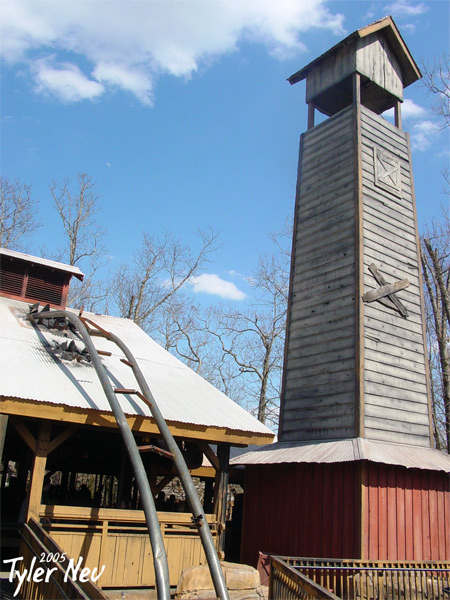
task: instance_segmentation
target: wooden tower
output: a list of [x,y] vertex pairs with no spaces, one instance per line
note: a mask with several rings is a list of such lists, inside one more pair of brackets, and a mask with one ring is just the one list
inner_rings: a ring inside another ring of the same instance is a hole
[[[286,345],[278,444],[243,456],[238,461],[247,465],[246,505],[244,511],[243,561],[254,562],[257,549],[286,555],[401,560],[450,560],[450,501],[449,486],[450,458],[432,449],[432,431],[419,250],[409,136],[401,128],[401,106],[404,88],[420,78],[420,72],[391,17],[387,17],[354,33],[289,78],[291,84],[305,79],[308,109],[308,129],[301,137],[297,188]],[[395,125],[381,116],[387,109],[394,109]],[[329,117],[316,126],[316,109]]]
[[[309,108],[308,132],[302,135],[296,208],[288,330],[279,440],[325,440],[358,437],[431,447],[431,433],[422,293],[409,138],[401,129],[401,105],[404,87],[420,78],[420,73],[392,20],[387,18],[361,30],[291,77],[291,84],[306,78],[306,98]],[[392,125],[380,115],[394,106],[397,125]],[[331,117],[314,128],[314,109]]]

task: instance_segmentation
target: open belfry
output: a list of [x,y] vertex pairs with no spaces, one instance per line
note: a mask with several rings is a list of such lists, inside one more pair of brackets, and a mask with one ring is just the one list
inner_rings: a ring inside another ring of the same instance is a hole
[[[442,561],[450,559],[450,457],[433,449],[430,397],[418,235],[409,136],[402,130],[401,111],[404,89],[422,76],[392,18],[387,17],[355,32],[289,78],[291,85],[306,79],[307,131],[301,136],[296,199],[287,332],[278,443],[241,456],[238,463],[246,465],[246,492],[244,513],[243,562],[256,562],[258,550],[286,556],[325,557],[399,561]],[[392,108],[394,124],[382,115]],[[317,111],[329,117],[316,124]]]

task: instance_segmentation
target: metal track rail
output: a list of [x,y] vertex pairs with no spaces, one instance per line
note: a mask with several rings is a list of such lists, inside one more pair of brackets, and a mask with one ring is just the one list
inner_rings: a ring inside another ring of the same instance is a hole
[[168,562],[154,501],[145,469],[133,435],[122,409],[114,392],[102,362],[87,330],[81,319],[72,313],[62,310],[56,310],[30,314],[27,318],[35,324],[38,319],[66,318],[74,325],[85,344],[117,423],[130,459],[140,494],[149,534],[153,555],[157,592],[159,600],[170,600],[170,584]]
[[[141,392],[137,392],[139,398],[147,404],[171,454],[186,494],[187,501],[193,516],[193,523],[197,526],[204,550],[217,596],[221,600],[230,600],[221,566],[210,530],[194,484],[179,447],[172,435],[133,354],[118,336],[106,331],[90,319],[79,317],[67,311],[56,310],[29,315],[30,319],[34,321],[34,316],[40,319],[65,317],[74,324],[86,345],[122,434],[134,468],[134,462],[131,456],[137,454],[136,465],[140,464],[145,479],[142,483],[148,507],[148,519],[140,483],[135,472],[148,525],[154,555],[155,569],[157,576],[158,596],[159,600],[166,600],[166,596],[160,595],[159,589],[170,595],[167,561],[153,499],[148,481],[137,446],[122,410],[117,400],[113,389],[90,336],[101,336],[116,344],[126,357],[125,363],[131,367]],[[159,536],[155,536],[157,527]],[[161,575],[158,580],[158,570]],[[125,428],[129,433],[124,434]],[[155,540],[156,551],[153,546]],[[163,556],[161,552],[162,544]]]

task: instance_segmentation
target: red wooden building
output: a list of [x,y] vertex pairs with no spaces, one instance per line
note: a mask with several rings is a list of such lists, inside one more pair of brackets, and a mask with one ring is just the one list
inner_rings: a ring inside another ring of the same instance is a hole
[[[242,560],[255,565],[259,551],[291,556],[389,560],[450,561],[450,457],[432,449],[433,442],[417,226],[409,138],[400,125],[403,89],[420,78],[420,72],[392,19],[388,17],[355,32],[290,78],[291,84],[305,79],[309,129],[301,136],[292,259],[288,321],[278,443],[241,456],[233,462],[246,465]],[[394,108],[395,121],[391,124],[381,113]],[[330,118],[315,125],[316,109]]]

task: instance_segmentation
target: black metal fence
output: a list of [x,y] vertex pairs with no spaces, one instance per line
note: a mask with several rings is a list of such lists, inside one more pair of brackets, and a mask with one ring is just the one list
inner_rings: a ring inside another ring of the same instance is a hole
[[[271,556],[270,598],[274,600],[281,599],[339,598],[343,600],[450,600],[450,563],[438,562],[399,562],[323,559]],[[311,581],[319,588],[311,588]]]

